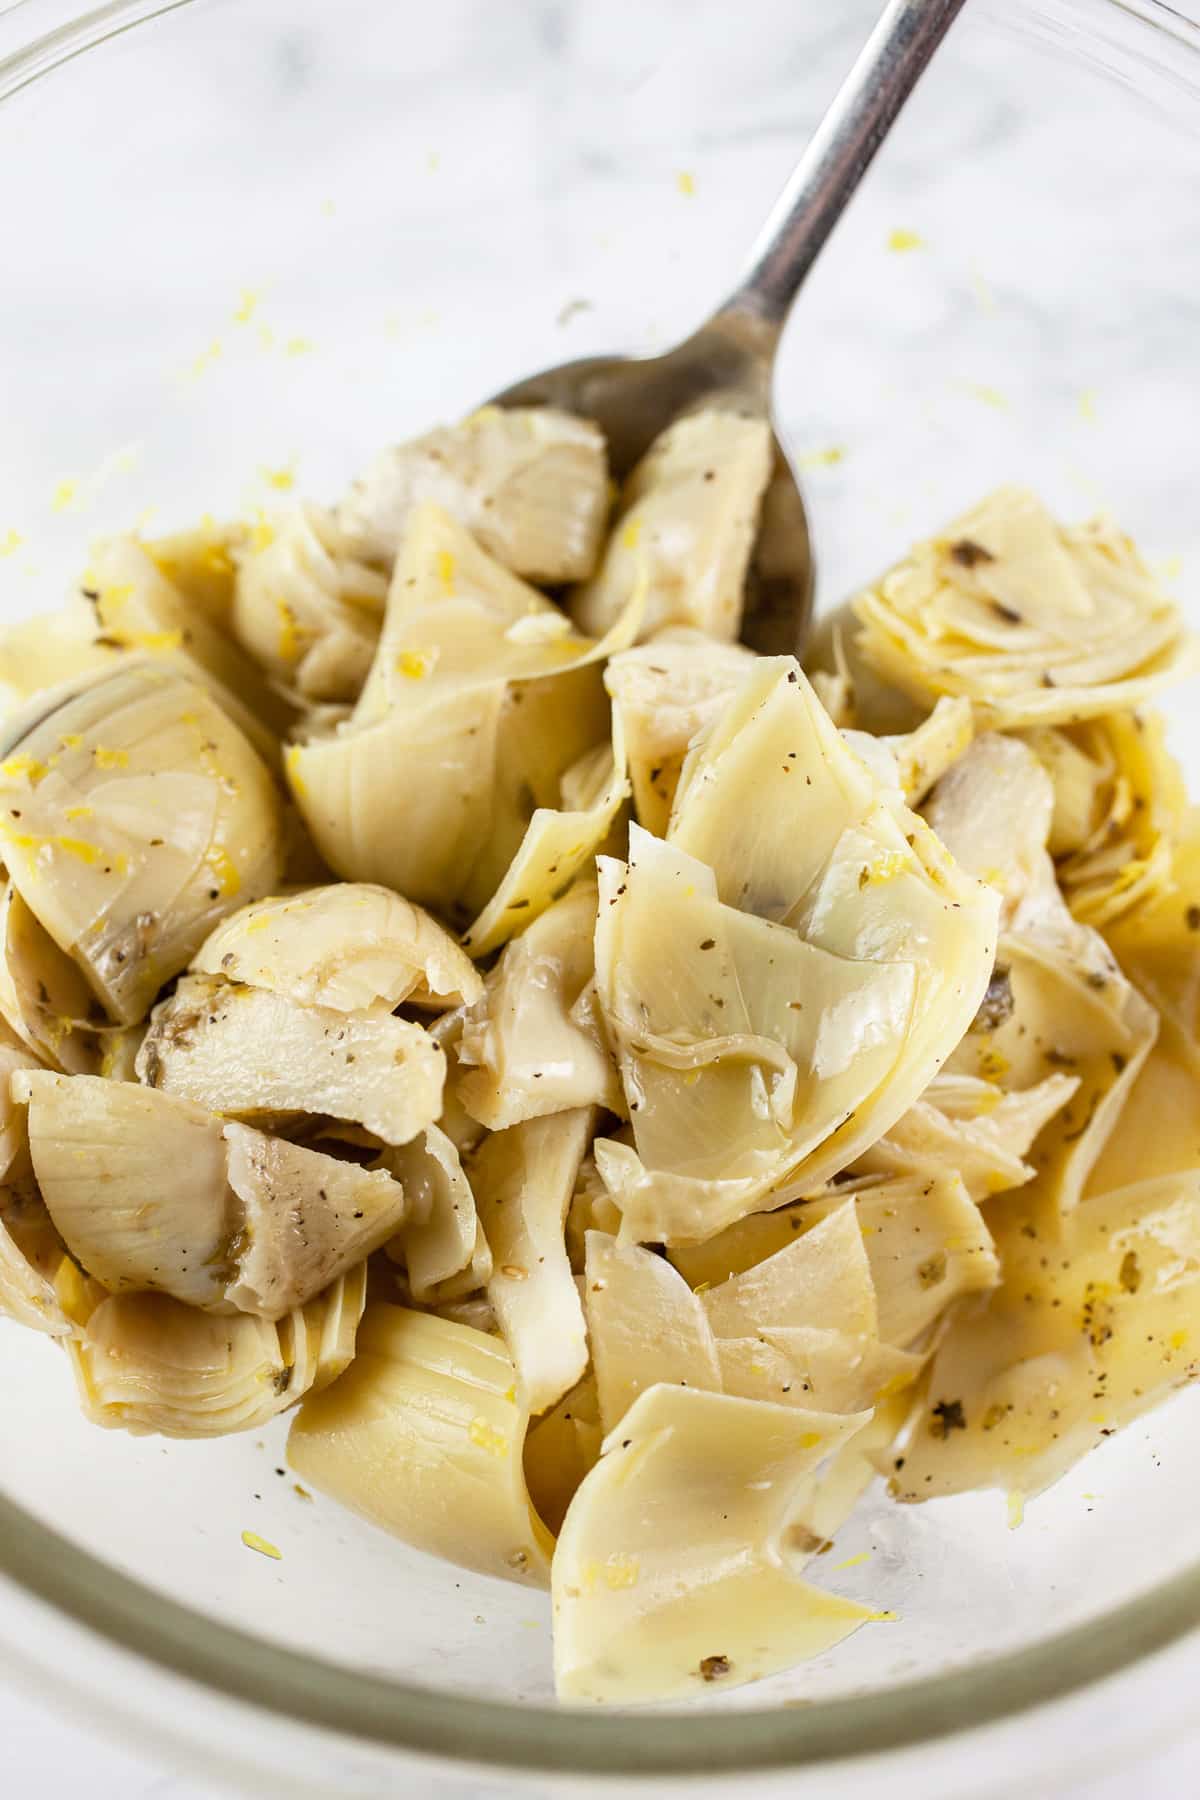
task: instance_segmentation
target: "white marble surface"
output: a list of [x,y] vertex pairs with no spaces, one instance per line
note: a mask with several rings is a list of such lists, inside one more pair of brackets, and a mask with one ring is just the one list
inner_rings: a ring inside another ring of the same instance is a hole
[[[0,370],[0,544],[14,530],[21,550],[0,562],[0,612],[53,604],[89,533],[158,507],[161,519],[267,499],[259,471],[291,463],[316,493],[341,481],[368,446],[456,411],[537,361],[602,348],[664,344],[715,297],[875,10],[871,0],[596,0],[402,2],[411,27],[401,108],[386,79],[389,37],[373,79],[362,46],[380,26],[379,0],[321,8],[317,0],[216,2],[214,33],[183,17],[147,66],[132,38],[104,52],[103,79],[44,118],[35,95],[21,102],[14,152],[0,140],[0,205],[10,238],[34,247],[4,268]],[[1140,106],[1121,87],[1083,84],[1067,56],[1033,59],[1018,32],[973,29],[951,46],[815,275],[787,346],[779,389],[785,427],[807,471],[826,599],[836,598],[915,533],[999,478],[1029,478],[1069,514],[1112,503],[1200,608],[1195,296],[1200,284],[1193,204],[1200,153],[1181,154],[1167,114],[1183,100],[1169,84]],[[1094,1800],[1171,1800],[1200,1786],[1200,1732],[1191,1734],[1200,1645],[1183,1645],[1153,1666],[938,1755],[940,1792],[1003,1794],[1009,1769],[1044,1768],[1039,1790]],[[91,1800],[213,1800],[187,1754],[117,1745],[18,1691],[0,1691],[0,1795],[61,1795],[85,1785]],[[889,1793],[928,1800],[932,1768],[910,1758],[888,1778]],[[1084,1],[1098,51],[1118,9]],[[129,1445],[107,1443],[102,1456],[110,1494]],[[242,289],[261,295],[252,325],[233,320]],[[128,183],[128,214],[113,219],[113,178]],[[353,105],[335,76],[357,56]],[[1018,0],[991,0],[992,19],[1024,14]],[[893,231],[916,234],[918,248],[889,250]],[[1047,0],[1051,36],[1071,5]],[[521,80],[526,64],[540,71],[532,101]],[[64,477],[76,483],[68,504],[54,502]]]

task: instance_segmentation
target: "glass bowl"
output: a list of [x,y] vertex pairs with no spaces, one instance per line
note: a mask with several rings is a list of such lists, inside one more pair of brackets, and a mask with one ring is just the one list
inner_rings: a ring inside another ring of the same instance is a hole
[[[333,494],[375,447],[456,414],[525,371],[590,350],[666,346],[713,304],[871,21],[877,0],[692,0],[686,19],[674,0],[445,0],[435,7],[367,0],[122,0],[80,20],[48,0],[0,7],[0,610],[6,619],[56,605],[95,533],[152,517],[161,526],[268,505],[285,485]],[[1107,1443],[1009,1530],[999,1494],[900,1509],[871,1494],[839,1543],[827,1585],[897,1614],[788,1675],[689,1707],[609,1715],[554,1707],[545,1598],[435,1564],[293,1486],[278,1430],[208,1445],[132,1439],[84,1425],[55,1347],[0,1322],[0,1649],[11,1668],[140,1738],[169,1734],[267,1791],[381,1792],[412,1767],[547,1775],[723,1777],[787,1771],[788,1789],[874,1787],[878,1755],[1003,1717],[1113,1671],[1200,1623],[1199,1397],[1188,1393]],[[778,378],[783,425],[806,473],[825,606],[1000,479],[1028,481],[1067,517],[1110,505],[1199,615],[1197,336],[1200,31],[1174,9],[1145,0],[978,0],[960,21],[816,270],[795,314]],[[1174,707],[1175,746],[1197,767],[1185,700]],[[279,1563],[247,1551],[244,1529],[280,1546]]]

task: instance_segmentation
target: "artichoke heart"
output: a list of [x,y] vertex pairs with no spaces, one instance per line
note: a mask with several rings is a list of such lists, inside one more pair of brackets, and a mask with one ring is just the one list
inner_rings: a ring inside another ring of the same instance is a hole
[[331,515],[314,505],[300,507],[266,527],[262,535],[269,541],[244,548],[239,554],[230,625],[238,641],[277,685],[288,688],[306,702],[356,701],[376,652],[387,589],[387,577],[358,559]]
[[984,995],[995,949],[997,896],[958,869],[923,823],[848,750],[791,658],[765,661],[691,754],[684,770],[666,843],[631,827],[628,865],[602,859],[596,984],[629,1106],[635,1146],[600,1140],[596,1165],[623,1213],[626,1239],[680,1243],[701,1240],[748,1213],[820,1185],[881,1136],[913,1103],[960,1039]]
[[1104,518],[1075,529],[1059,526],[1032,492],[1003,487],[909,555],[852,603],[859,623],[857,650],[884,680],[926,705],[942,694],[968,697],[988,723],[1005,728],[1068,724],[1140,702],[1149,694],[1192,671],[1196,660],[1176,604],[1158,587],[1129,539]]
[[611,657],[605,669],[605,684],[622,728],[638,822],[656,835],[664,835],[683,762],[692,741],[710,726],[754,665],[753,654],[740,645],[715,643],[700,632],[677,627],[664,630],[646,642]]
[[38,1061],[69,1073],[100,1073],[104,1058],[103,1041],[93,1028],[107,1020],[79,966],[48,935],[10,882],[0,883],[0,1016]]
[[539,1586],[547,1585],[552,1540],[531,1505],[521,1464],[528,1414],[515,1395],[515,1369],[501,1342],[470,1326],[380,1303],[370,1304],[361,1324],[354,1363],[334,1385],[306,1400],[290,1429],[288,1460],[303,1480],[413,1546],[488,1575]]
[[481,1225],[492,1255],[493,1268],[487,1291],[516,1369],[522,1401],[532,1415],[554,1405],[584,1374],[588,1359],[585,1318],[564,1242],[565,1219],[581,1164],[594,1132],[594,1110],[587,1107],[525,1122],[489,1136],[469,1160],[469,1173]]
[[148,1433],[177,1438],[214,1437],[264,1427],[272,1418],[298,1403],[305,1393],[330,1383],[349,1365],[366,1297],[365,1270],[341,1277],[325,1292],[275,1322],[247,1315],[220,1317],[200,1312],[162,1293],[117,1295],[102,1300],[67,1346],[82,1410],[92,1423],[138,1435]]
[[871,1419],[869,1414],[832,1415],[659,1384],[642,1393],[606,1440],[600,1461],[584,1478],[566,1513],[553,1564],[555,1678],[560,1699],[626,1703],[692,1697],[718,1677],[729,1686],[759,1679],[830,1647],[874,1615],[855,1603],[812,1587],[797,1577],[811,1536],[790,1531],[791,1511],[810,1473]]
[[599,1420],[605,1435],[613,1431],[642,1392],[655,1384],[673,1384],[716,1392],[723,1391],[716,1342],[702,1303],[667,1260],[637,1245],[623,1245],[601,1231],[587,1231],[584,1283],[588,1332],[593,1358]]
[[242,909],[217,927],[192,962],[194,972],[271,990],[300,1004],[350,1011],[391,1013],[404,1002],[440,1012],[479,1000],[484,984],[473,963],[447,931],[424,910],[384,887],[346,882],[263,900]]
[[[756,1285],[777,1289],[773,1328],[838,1323],[854,1336],[877,1336],[880,1342],[904,1351],[921,1350],[930,1331],[954,1300],[994,1287],[999,1277],[996,1251],[984,1218],[956,1173],[925,1174],[880,1180],[877,1176],[842,1185],[768,1213],[749,1216],[701,1245],[672,1248],[670,1258],[698,1292],[705,1283],[715,1296],[734,1278],[759,1268]],[[811,1261],[775,1264],[775,1258],[824,1225],[834,1215],[837,1228],[825,1232]],[[851,1203],[870,1275],[871,1297],[863,1295],[861,1269],[846,1213]]]
[[559,809],[565,771],[609,736],[609,720],[600,664],[609,651],[630,641],[636,629],[636,606],[600,644],[579,636],[552,602],[501,567],[442,509],[427,504],[415,512],[400,548],[377,655],[353,716],[331,735],[291,746],[284,761],[295,798],[322,856],[346,880],[379,880],[417,902],[468,920],[490,901],[521,845],[537,808]]
[[993,1079],[944,1073],[935,1077],[920,1099],[854,1164],[857,1174],[918,1174],[929,1168],[957,1171],[973,1199],[978,1201],[1034,1180],[1037,1170],[1025,1158],[1045,1125],[1066,1106],[1080,1087],[1080,1076],[1056,1071],[1028,1088],[1009,1091]]
[[1004,1271],[1003,1283],[980,1310],[964,1311],[954,1319],[933,1360],[926,1397],[893,1475],[893,1491],[900,1500],[918,1500],[990,1485],[1034,1495],[1055,1481],[1094,1444],[1196,1375],[1200,1335],[1200,1173],[1195,1168],[1087,1197],[1062,1221],[1049,1221],[1019,1193],[994,1204],[989,1213]]
[[412,1298],[419,1304],[433,1304],[485,1286],[492,1277],[493,1260],[478,1217],[474,1196],[453,1140],[436,1126],[431,1126],[406,1146],[385,1152],[382,1165],[403,1185],[409,1213],[402,1231],[387,1246],[388,1256],[404,1265]]
[[490,1130],[500,1130],[530,1118],[595,1103],[620,1113],[625,1106],[616,1069],[593,1003],[595,963],[593,942],[597,912],[597,890],[593,883],[580,881],[506,948],[487,978],[485,995],[465,1016],[459,1056],[463,1068],[457,1095],[467,1112]]
[[404,1218],[404,1191],[390,1177],[219,1118],[190,1102],[133,1084],[37,1071],[12,1076],[13,1097],[27,1104],[30,1157],[46,1207],[67,1248],[80,1265],[114,1294],[151,1289],[196,1307],[250,1312],[272,1320],[307,1301],[386,1242]]
[[446,1070],[443,1052],[422,1026],[383,1014],[350,1013],[298,1003],[277,992],[198,975],[182,978],[171,997],[156,1008],[137,1060],[138,1077],[150,1086],[237,1118],[311,1113],[360,1124],[387,1144],[405,1144],[439,1116]]
[[1054,811],[1048,846],[1055,858],[1057,880],[1075,918],[1103,930],[1171,887],[1173,846],[1187,831],[1188,798],[1181,770],[1165,746],[1165,721],[1156,713],[1115,712],[1072,727],[1043,727],[1027,733],[1025,738],[1046,769],[1053,785]]
[[595,569],[608,508],[606,455],[603,437],[593,423],[547,407],[503,409],[489,405],[462,421],[381,453],[355,483],[338,510],[338,522],[360,554],[372,559],[394,558],[416,508],[434,501],[467,528],[490,555],[511,572],[546,585],[585,578]]
[[581,758],[580,763],[564,773],[560,807],[535,809],[522,842],[492,899],[464,935],[463,944],[476,958],[489,955],[528,926],[564,895],[613,830],[630,789],[618,719],[615,725],[612,751],[603,746]]
[[762,502],[771,471],[772,441],[767,420],[709,408],[678,419],[658,437],[624,483],[614,526],[598,573],[572,593],[569,606],[580,628],[597,636],[610,629],[636,593],[644,596],[643,634],[668,625],[696,626],[712,639],[735,641],[742,617],[744,587]]
[[0,1317],[8,1317],[20,1325],[56,1337],[69,1336],[72,1326],[62,1307],[54,1280],[64,1257],[63,1244],[27,1170],[6,1176],[0,1188]]
[[0,767],[0,851],[15,889],[50,937],[77,962],[110,1016],[123,1025],[138,1023],[163,983],[180,972],[221,917],[276,885],[281,865],[280,805],[270,776],[242,735],[205,691],[167,668],[132,662],[48,709],[20,738]]
[[269,764],[278,764],[278,739],[287,731],[293,715],[290,705],[267,685],[257,667],[206,609],[195,604],[191,596],[167,577],[151,548],[128,535],[93,544],[89,566],[81,583],[81,594],[94,610],[100,642],[176,664],[182,674],[203,685]]

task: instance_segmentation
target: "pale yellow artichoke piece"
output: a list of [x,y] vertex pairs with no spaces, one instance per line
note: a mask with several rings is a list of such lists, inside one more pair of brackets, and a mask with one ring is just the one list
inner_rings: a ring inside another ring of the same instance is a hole
[[13,1078],[21,1073],[41,1069],[39,1061],[24,1044],[6,1034],[0,1042],[0,1181],[17,1178],[29,1173],[28,1119],[23,1095],[19,1096],[13,1093]]
[[[852,1198],[874,1287],[880,1341],[900,1349],[923,1349],[930,1331],[954,1300],[995,1287],[1000,1276],[997,1252],[987,1223],[957,1173],[946,1171],[866,1185]],[[829,1197],[810,1203],[806,1216],[814,1225],[844,1203]]]
[[590,1154],[582,1161],[568,1213],[565,1233],[568,1256],[573,1270],[578,1277],[583,1277],[586,1261],[586,1240],[590,1232],[597,1231],[608,1237],[615,1237],[620,1231],[621,1214],[611,1198],[596,1168],[594,1156]]
[[356,1352],[358,1329],[367,1305],[369,1276],[368,1262],[364,1261],[339,1277],[326,1291],[301,1310],[307,1329],[316,1333],[315,1367],[311,1391],[318,1391],[330,1385],[350,1366]]
[[704,1292],[702,1301],[713,1332],[720,1338],[751,1336],[763,1329],[810,1327],[839,1330],[855,1336],[878,1337],[879,1331],[873,1280],[853,1200],[838,1204],[814,1226],[752,1266]]
[[848,1201],[853,1205],[870,1274],[876,1318],[874,1329],[882,1342],[902,1351],[921,1347],[927,1332],[953,1300],[994,1286],[999,1275],[996,1254],[985,1220],[955,1173],[931,1173],[887,1179],[869,1178],[836,1187],[771,1212],[746,1217],[703,1245],[672,1247],[670,1259],[699,1291],[704,1283],[719,1293],[719,1284],[762,1266],[833,1216],[839,1218],[839,1244],[848,1238],[844,1214]]
[[953,1321],[935,1356],[924,1406],[893,1475],[893,1490],[901,1500],[920,1500],[983,1486],[998,1486],[1030,1496],[1048,1486],[1095,1444],[1195,1375],[1200,1327],[1200,1176],[1195,1168],[1086,1198],[1058,1227],[1018,1194],[994,1207],[990,1215],[1004,1269],[1004,1282],[982,1310],[965,1311]]
[[896,761],[901,790],[908,805],[917,806],[971,745],[975,730],[973,708],[967,699],[941,696],[925,719],[909,733],[883,739]]
[[962,868],[999,890],[1003,897],[1005,922],[1041,876],[1054,807],[1053,785],[1033,752],[1018,740],[990,732],[977,738],[937,784],[924,807],[924,818]]
[[1001,940],[997,963],[1007,971],[1013,1006],[994,1028],[967,1032],[950,1060],[947,1073],[988,1080],[1014,1092],[1029,1090],[1052,1074],[1063,1074],[1079,1083],[1073,1096],[1049,1118],[1038,1138],[1035,1155],[1040,1185],[1065,1212],[1076,1203],[1156,1037],[1159,1022],[1153,1009],[1128,982],[1098,935],[1066,918],[1071,933],[1082,934],[1082,945],[1033,934],[1014,934]]
[[65,1337],[72,1331],[72,1323],[64,1313],[53,1280],[64,1257],[63,1245],[28,1171],[6,1176],[0,1188],[0,1317],[8,1317],[24,1327],[56,1337]]
[[792,658],[758,659],[737,691],[687,756],[676,793],[669,835],[674,844],[716,871],[719,895],[727,903],[774,920],[787,920],[829,861],[847,827],[863,822],[879,799],[880,783],[859,757],[851,752]]
[[551,601],[503,569],[443,510],[427,504],[413,514],[393,577],[379,650],[354,715],[334,735],[290,748],[285,762],[289,780],[317,847],[337,873],[351,880],[377,879],[465,924],[491,900],[522,844],[537,807],[559,808],[563,775],[583,754],[609,738],[609,718],[600,665],[608,652],[631,641],[637,626],[635,607],[601,643],[579,637]]
[[222,917],[276,885],[282,859],[280,805],[270,776],[245,739],[204,690],[164,668],[132,663],[56,705],[24,731],[0,767],[0,851],[15,889],[54,941],[76,960],[110,1015],[123,1025],[139,1022],[161,985],[180,971]]
[[592,882],[579,881],[508,945],[486,981],[484,997],[466,1015],[459,1052],[463,1071],[456,1087],[459,1100],[470,1115],[491,1130],[499,1130],[527,1119],[591,1104],[622,1113],[624,1102],[615,1066],[593,999],[597,889]]
[[462,689],[421,712],[402,711],[383,716],[367,730],[348,724],[331,735],[288,746],[283,762],[290,789],[318,852],[331,869],[349,883],[372,882],[400,891],[421,905],[448,906],[463,887],[489,835],[498,731],[505,696],[501,683],[488,688]]
[[891,1175],[918,1174],[930,1169],[956,1172],[976,1202],[1031,1181],[1038,1171],[1026,1158],[1041,1129],[1068,1104],[1080,1085],[1079,1077],[1056,1072],[1029,1088],[1008,1092],[997,1083],[970,1076],[937,1075],[919,1101],[855,1164],[856,1172]]
[[403,1147],[386,1152],[382,1162],[404,1189],[408,1213],[402,1232],[387,1245],[389,1256],[404,1265],[413,1299],[420,1304],[436,1304],[467,1270],[471,1288],[486,1284],[492,1274],[492,1259],[479,1223],[474,1196],[453,1140],[433,1124]]
[[64,1244],[85,1270],[112,1292],[153,1288],[194,1306],[220,1305],[228,1278],[231,1240],[237,1225],[226,1182],[226,1154],[221,1121],[199,1107],[127,1083],[44,1072],[23,1072],[12,1076],[13,1097],[27,1105],[30,1155],[41,1193]]
[[461,1087],[469,1071],[462,1062],[462,1045],[467,1009],[457,1008],[432,1019],[429,1025],[429,1034],[440,1046],[446,1059],[447,1075],[443,1098],[443,1110],[438,1122],[439,1127],[451,1140],[460,1157],[467,1155],[482,1141],[486,1129],[465,1108],[461,1094]]
[[546,1411],[580,1380],[589,1360],[583,1310],[564,1244],[565,1220],[580,1167],[595,1128],[594,1109],[585,1107],[526,1122],[489,1136],[469,1161],[469,1176],[481,1226],[494,1263],[487,1291],[516,1368],[522,1403],[532,1415]]
[[498,889],[462,938],[464,946],[475,957],[487,956],[524,930],[567,892],[578,875],[589,866],[611,831],[630,789],[619,722],[615,723],[613,749],[602,747],[586,754],[584,771],[568,771],[564,779],[576,773],[576,797],[570,805],[564,791],[562,807],[536,809],[520,846]]
[[480,999],[484,980],[452,936],[427,912],[390,890],[369,884],[346,882],[255,902],[223,922],[204,944],[192,962],[193,971],[273,991],[299,1003],[338,1010],[391,1013],[403,1002],[442,1011]]
[[790,1509],[808,1474],[868,1420],[869,1414],[836,1416],[664,1385],[646,1389],[607,1440],[600,1461],[580,1485],[565,1518],[553,1561],[555,1679],[560,1699],[628,1703],[695,1697],[711,1680],[734,1686],[775,1673],[830,1647],[874,1614],[797,1579],[804,1553],[787,1536]]
[[198,1106],[135,1084],[25,1070],[12,1075],[13,1096],[28,1106],[29,1145],[33,1168],[50,1216],[72,1256],[111,1292],[152,1289],[194,1306],[249,1311],[273,1319],[306,1302],[388,1240],[404,1219],[404,1191],[387,1175],[224,1121]]
[[629,865],[602,863],[596,982],[631,1109],[635,1148],[600,1142],[596,1163],[625,1216],[626,1237],[675,1243],[709,1236],[745,1213],[821,1183],[887,1130],[920,1093],[970,1022],[986,988],[995,945],[996,896],[958,871],[929,831],[846,748],[790,659],[780,659],[753,676],[693,755],[684,771],[667,845],[631,827]]
[[386,1243],[403,1223],[406,1202],[403,1188],[384,1170],[371,1170],[233,1123],[224,1126],[229,1186],[240,1205],[229,1256],[234,1265],[224,1299],[238,1309],[271,1319],[302,1305]]
[[[877,965],[827,954],[788,929],[720,905],[708,869],[634,827],[628,865],[602,862],[596,979],[609,1037],[617,1051],[636,1147],[602,1139],[595,1149],[598,1170],[623,1213],[626,1239],[674,1243],[707,1237],[746,1212],[773,1203],[773,1192],[830,1138],[846,1141],[845,1128],[895,1068],[911,1020],[915,982],[911,965]],[[830,1149],[832,1168],[839,1168],[851,1152]]]
[[586,578],[595,567],[609,505],[604,438],[594,424],[554,409],[484,407],[460,423],[382,452],[353,486],[338,510],[338,523],[364,556],[392,559],[403,539],[414,510],[426,501],[436,502],[470,531],[494,558],[512,572],[545,585]]
[[207,516],[199,525],[150,539],[140,538],[141,546],[162,575],[182,594],[190,609],[198,611],[214,626],[228,634],[231,630],[237,564],[236,558],[264,529],[261,525],[253,528],[243,523],[221,523]]
[[1165,721],[1155,712],[1114,712],[1069,728],[1046,728],[1025,735],[1047,771],[1054,789],[1054,818],[1048,846],[1056,858],[1056,876],[1074,917],[1103,930],[1171,887],[1173,846],[1187,831],[1188,798],[1182,772],[1165,745]]
[[631,603],[600,641],[576,632],[571,620],[542,593],[506,570],[448,511],[427,502],[413,512],[398,551],[377,655],[353,716],[357,725],[367,725],[394,707],[413,712],[461,687],[550,678],[584,662],[595,663],[634,640],[641,610]]
[[181,1438],[211,1437],[264,1427],[273,1417],[298,1403],[304,1393],[335,1378],[353,1357],[356,1331],[365,1303],[365,1271],[355,1271],[296,1311],[273,1323],[249,1316],[213,1317],[162,1294],[141,1293],[104,1298],[67,1346],[83,1411],[92,1423],[109,1428]]
[[683,1278],[664,1258],[635,1245],[622,1245],[599,1231],[588,1231],[583,1285],[601,1425],[605,1434],[612,1432],[641,1393],[657,1383],[721,1392],[722,1383],[716,1343],[702,1304]]
[[96,626],[92,609],[80,598],[67,607],[17,622],[0,631],[0,712],[5,714],[44,690],[56,688],[102,672],[121,660],[122,652],[114,645],[96,642]]
[[714,639],[735,641],[741,622],[745,582],[771,466],[771,433],[766,420],[708,408],[677,420],[655,440],[623,485],[617,517],[598,573],[571,594],[570,607],[581,628],[596,635],[606,632],[639,589],[645,595],[644,633],[672,624],[692,625]]
[[264,534],[269,541],[257,547],[252,542],[239,551],[231,617],[232,633],[273,682],[309,702],[356,701],[375,657],[387,590],[387,576],[361,561],[329,512],[308,503],[280,516]]
[[912,1410],[912,1396],[906,1386],[878,1403],[868,1421],[803,1483],[796,1498],[788,1531],[789,1541],[806,1553],[827,1550],[865,1491],[881,1475],[881,1465],[891,1472],[891,1447]]
[[531,1423],[524,1445],[524,1471],[533,1505],[549,1531],[557,1536],[568,1507],[581,1482],[599,1458],[602,1438],[595,1379],[590,1372],[547,1413]]
[[1189,672],[1195,659],[1177,607],[1154,581],[1129,539],[1104,519],[1074,530],[1059,526],[1033,494],[1017,488],[1001,488],[906,558],[852,603],[859,622],[858,649],[879,675],[919,701],[929,702],[940,694],[968,697],[987,722],[1002,727],[1067,724],[1141,702],[1147,695]]
[[445,1055],[422,1026],[385,1014],[360,1014],[301,1004],[272,990],[196,975],[182,978],[171,996],[156,1007],[137,1061],[138,1077],[149,1086],[202,1104],[214,1112],[247,1119],[309,1113],[362,1125],[386,1144],[405,1144],[435,1121],[441,1111],[445,1072]]
[[516,1371],[501,1342],[465,1325],[375,1302],[369,1305],[359,1331],[356,1358],[338,1382],[305,1402],[291,1428],[288,1459],[301,1479],[414,1547],[464,1567],[526,1584],[546,1585],[552,1540],[531,1506],[522,1468],[522,1451],[529,1415],[516,1398]]
[[831,1413],[857,1413],[909,1388],[919,1377],[925,1358],[882,1343],[878,1338],[815,1326],[776,1328],[765,1324],[755,1337],[719,1338],[717,1346],[723,1392],[746,1398],[816,1409]]
[[0,883],[0,1015],[37,1062],[70,1073],[102,1073],[105,1040],[94,1029],[107,1019],[79,966],[48,935],[10,882]]
[[605,670],[605,684],[623,733],[638,823],[657,835],[664,835],[684,759],[693,740],[710,727],[745,678],[753,663],[753,654],[740,645],[715,642],[698,631],[674,628],[656,635],[649,641],[611,657]]
[[293,715],[290,705],[270,688],[259,669],[231,637],[164,575],[150,551],[133,536],[120,536],[94,544],[79,591],[94,610],[98,638],[123,650],[174,662],[185,676],[203,684],[263,757],[274,764],[278,755],[278,740],[287,730]]

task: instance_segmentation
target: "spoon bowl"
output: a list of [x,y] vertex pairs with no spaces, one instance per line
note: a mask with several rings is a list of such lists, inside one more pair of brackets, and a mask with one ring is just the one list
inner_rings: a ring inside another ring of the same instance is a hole
[[[606,436],[611,474],[621,481],[674,419],[702,407],[771,420],[771,377],[779,327],[747,311],[726,308],[667,354],[652,358],[596,356],[575,360],[521,381],[496,396],[492,403],[504,407],[548,406],[592,419]],[[760,654],[799,654],[807,637],[815,586],[815,567],[804,499],[786,454],[773,429],[773,462],[746,584],[741,639]]]
[[594,420],[606,437],[612,475],[623,480],[661,432],[685,413],[711,408],[766,420],[772,425],[773,461],[745,586],[740,639],[759,654],[801,654],[807,638],[815,591],[815,563],[807,513],[799,482],[774,427],[771,398],[774,360],[784,323],[804,278],[964,0],[890,0],[862,52],[807,147],[751,253],[748,268],[730,299],[698,330],[664,355],[652,358],[593,356],[552,367],[504,389],[490,403],[503,407],[549,406]]

